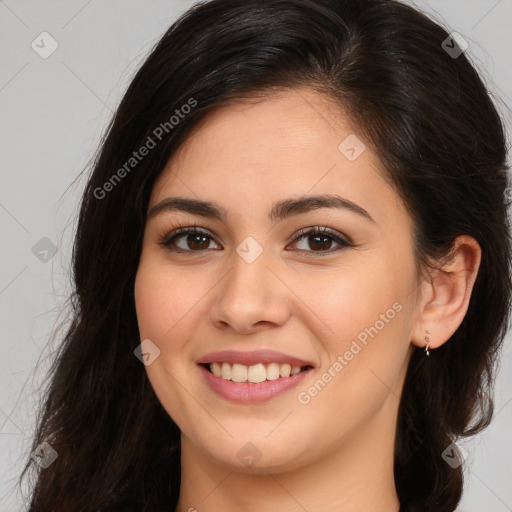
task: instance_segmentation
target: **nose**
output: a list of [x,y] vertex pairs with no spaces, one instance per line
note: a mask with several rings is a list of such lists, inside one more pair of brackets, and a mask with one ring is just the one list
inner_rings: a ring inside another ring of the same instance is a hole
[[288,290],[281,280],[276,277],[276,271],[271,269],[270,262],[263,252],[256,260],[249,263],[240,257],[238,253],[234,252],[228,264],[232,266],[219,284],[215,298],[212,303],[209,312],[210,321],[217,329],[232,330],[242,334],[250,334],[266,329],[283,325],[290,316],[290,299]]

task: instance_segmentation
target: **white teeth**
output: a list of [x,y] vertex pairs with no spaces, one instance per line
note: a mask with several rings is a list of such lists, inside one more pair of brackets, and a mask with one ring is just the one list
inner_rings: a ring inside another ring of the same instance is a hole
[[223,363],[222,366],[221,373],[221,377],[226,380],[230,380],[231,378],[231,364],[227,363]]
[[266,371],[266,379],[269,380],[275,380],[279,378],[280,374],[280,368],[278,363],[270,363],[267,368]]
[[217,363],[212,363],[210,366],[210,368],[212,372],[215,376],[220,377],[222,376],[222,371],[220,365]]
[[279,378],[284,378],[295,375],[301,372],[302,368],[299,366],[292,366],[288,364],[271,363],[266,366],[260,363],[248,367],[244,365],[236,363],[235,364],[214,362],[209,365],[211,371],[215,376],[241,383],[245,382],[256,383],[264,382],[266,380],[275,380]]
[[265,381],[267,377],[266,370],[264,365],[260,363],[256,365],[250,366],[247,375],[247,380],[253,383],[257,383]]
[[300,373],[301,369],[301,367],[299,366],[293,366],[291,369],[291,370],[290,374],[293,375]]
[[291,366],[288,364],[282,364],[280,368],[280,376],[283,377],[288,377],[290,376]]
[[243,382],[247,381],[247,374],[248,374],[246,366],[239,364],[234,364],[232,365],[231,376],[231,380],[235,381],[236,382]]

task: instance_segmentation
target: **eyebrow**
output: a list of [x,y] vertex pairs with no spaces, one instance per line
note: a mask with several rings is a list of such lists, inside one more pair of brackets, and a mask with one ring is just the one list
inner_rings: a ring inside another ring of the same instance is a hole
[[[280,200],[273,205],[269,213],[269,219],[273,221],[282,220],[291,216],[302,214],[324,208],[332,208],[346,210],[359,215],[374,223],[376,222],[367,211],[357,204],[349,200],[336,195],[327,195],[309,196],[305,197]],[[185,212],[203,217],[226,221],[228,214],[227,210],[223,208],[215,202],[182,197],[167,197],[152,207],[147,214],[147,220],[165,212],[178,211]]]

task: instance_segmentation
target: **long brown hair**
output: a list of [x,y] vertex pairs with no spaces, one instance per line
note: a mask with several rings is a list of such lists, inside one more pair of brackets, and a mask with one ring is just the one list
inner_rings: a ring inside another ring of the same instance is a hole
[[[426,358],[418,349],[410,361],[400,405],[395,444],[395,482],[403,511],[453,512],[462,494],[462,467],[452,469],[440,455],[452,441],[478,432],[488,425],[492,416],[492,388],[497,361],[508,323],[511,303],[511,244],[507,205],[506,145],[503,125],[480,77],[464,53],[454,58],[442,45],[449,33],[415,9],[393,0],[215,0],[196,4],[169,28],[134,77],[106,132],[83,195],[73,251],[72,319],[50,373],[33,448],[46,440],[59,455],[55,463],[42,470],[29,458],[20,481],[32,465],[35,473],[30,512],[148,511],[169,510],[177,503],[180,483],[179,430],[157,399],[134,349],[140,344],[133,294],[149,197],[154,182],[174,152],[206,114],[229,101],[277,87],[308,86],[338,102],[374,146],[415,223],[417,263],[424,268],[427,261],[446,255],[457,235],[472,235],[482,247],[481,266],[465,319],[450,340]],[[148,136],[156,144],[142,159],[130,162],[134,151],[148,144]]]

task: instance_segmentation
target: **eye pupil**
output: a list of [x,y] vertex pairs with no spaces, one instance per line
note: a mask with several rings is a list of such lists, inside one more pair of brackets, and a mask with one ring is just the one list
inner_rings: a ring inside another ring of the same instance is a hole
[[[209,242],[208,237],[202,234],[189,234],[187,238],[187,243],[190,248],[193,249],[195,248],[199,250],[203,250],[208,248]],[[199,243],[199,247],[194,247],[195,241],[199,240],[197,239],[203,239],[203,244]]]
[[311,239],[315,241],[311,244],[310,242],[310,247],[314,249],[315,248],[319,249],[320,250],[326,250],[325,243],[318,243],[318,240],[324,239],[322,240],[327,241],[327,245],[331,245],[330,244],[331,239],[329,237],[318,235],[313,235],[309,237]]

